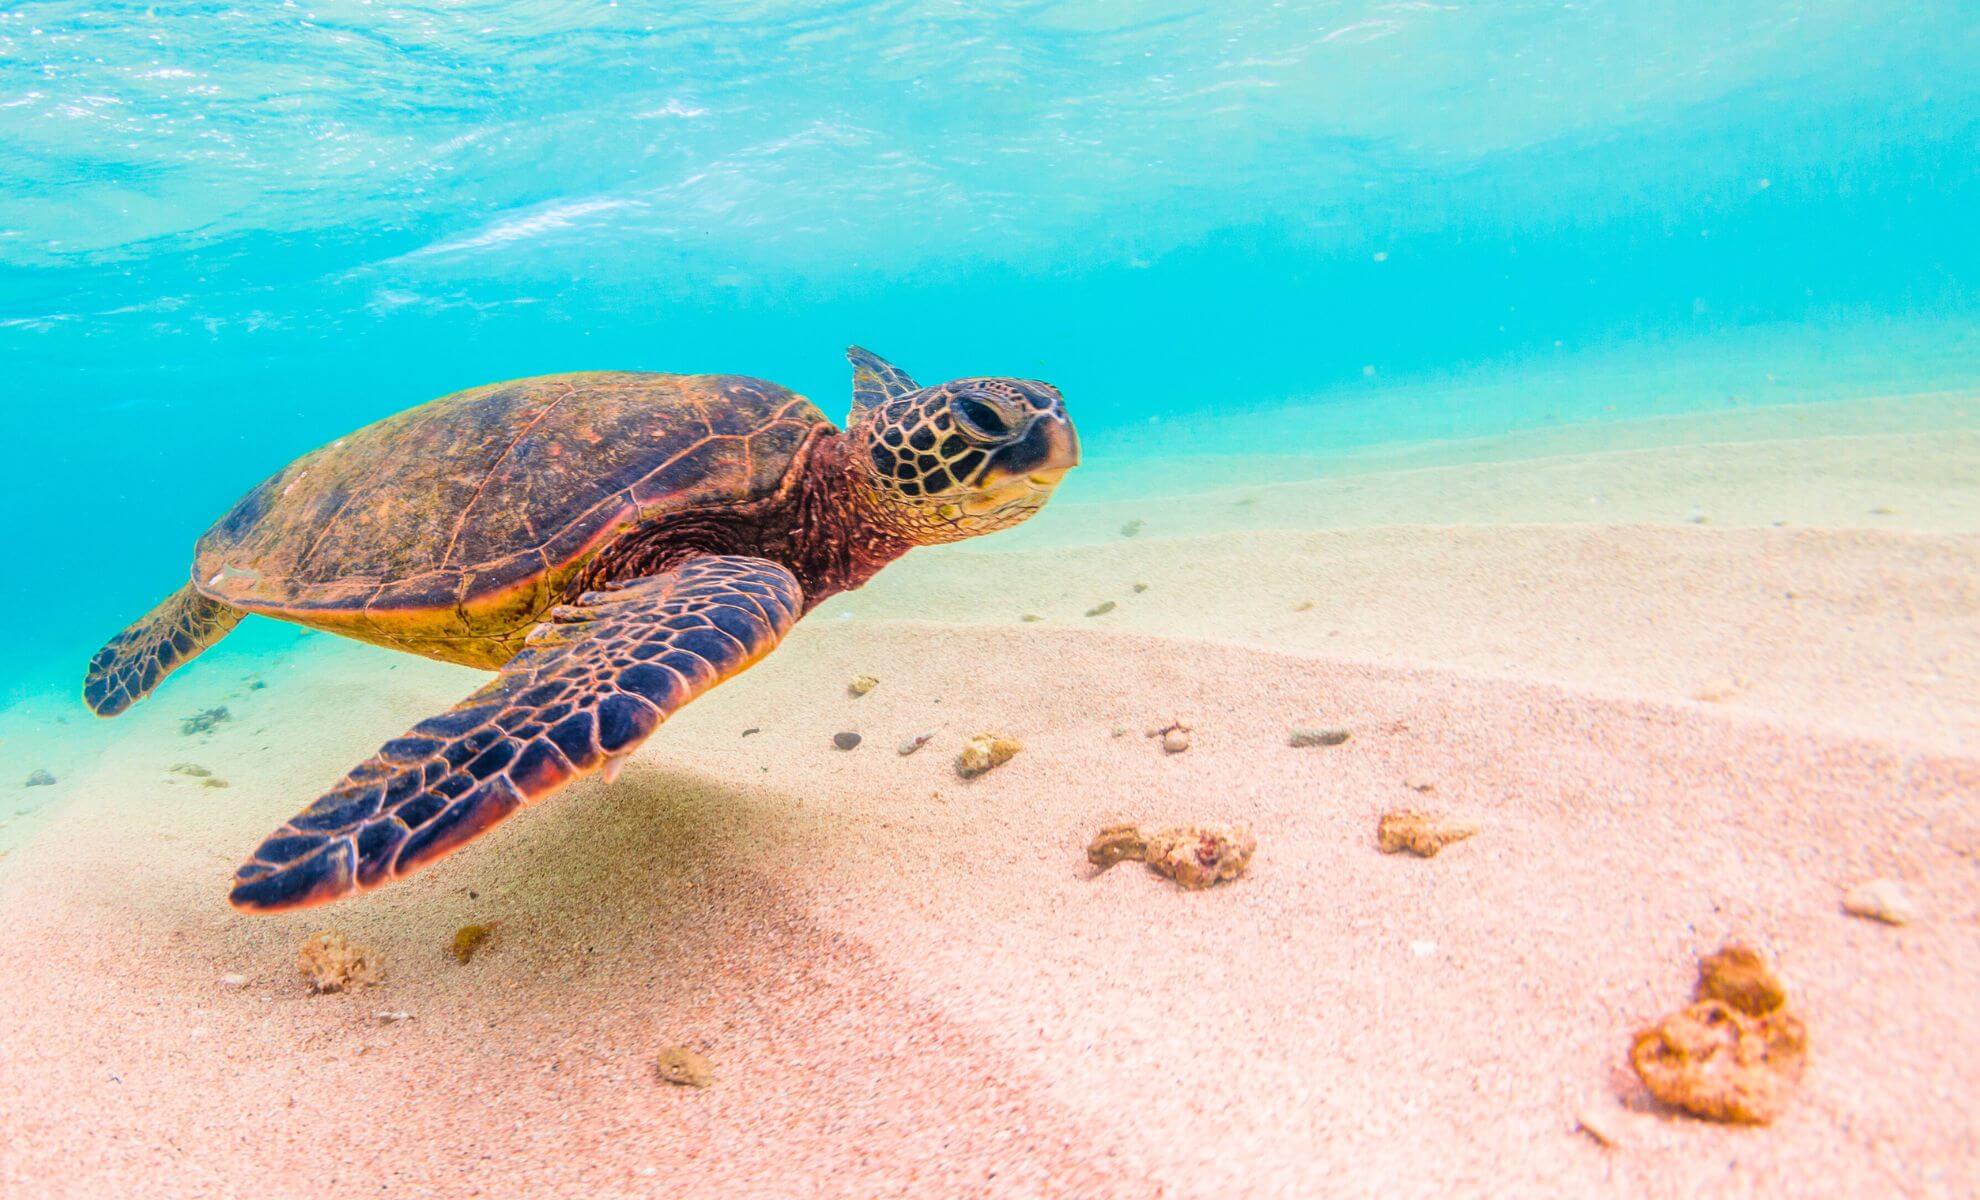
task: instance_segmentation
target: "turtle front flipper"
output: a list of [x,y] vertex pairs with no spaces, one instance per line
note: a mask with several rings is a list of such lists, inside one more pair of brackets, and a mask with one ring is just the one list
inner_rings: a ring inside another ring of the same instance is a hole
[[519,808],[598,768],[614,768],[671,713],[772,650],[803,611],[803,595],[795,577],[779,564],[751,557],[701,556],[666,573],[636,580],[556,609],[496,679],[445,713],[425,720],[349,773],[342,782],[265,840],[236,875],[230,900],[243,910],[271,911],[316,905],[387,883],[465,844]]
[[189,584],[176,591],[139,620],[112,638],[91,660],[84,684],[83,700],[95,714],[106,717],[118,715],[154,689],[167,675],[221,639],[244,618],[241,611],[202,595]]

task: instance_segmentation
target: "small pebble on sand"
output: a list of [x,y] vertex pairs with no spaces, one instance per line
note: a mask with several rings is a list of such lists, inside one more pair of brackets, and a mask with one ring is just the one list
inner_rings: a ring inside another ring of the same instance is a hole
[[181,762],[173,765],[170,769],[172,773],[190,777],[203,778],[212,776],[212,771],[199,764],[192,762]]
[[1135,582],[1132,586],[1132,591],[1137,594],[1145,593],[1150,586],[1144,582]]
[[1138,535],[1144,527],[1144,521],[1138,518],[1130,520],[1123,524],[1120,531],[1123,537],[1133,537]]
[[708,1058],[698,1052],[683,1046],[674,1046],[661,1051],[657,1061],[658,1074],[662,1080],[673,1085],[700,1088],[708,1087],[714,1080],[712,1064]]
[[224,778],[209,775],[201,780],[201,787],[213,789],[224,789],[230,786],[229,782]]
[[930,742],[935,734],[930,732],[915,735],[903,740],[897,748],[897,753],[902,756],[907,756],[913,754]]
[[1318,728],[1295,728],[1290,731],[1288,737],[1288,744],[1295,748],[1306,748],[1320,746],[1334,746],[1342,744],[1350,739],[1351,733],[1348,729],[1336,727],[1322,727]]
[[1296,602],[1293,606],[1292,611],[1297,612],[1307,612],[1312,610],[1316,606],[1312,600]]
[[838,750],[847,751],[855,749],[862,742],[862,737],[859,733],[850,731],[841,731],[833,735],[833,743]]
[[854,696],[863,696],[870,692],[878,685],[879,681],[876,677],[869,675],[860,675],[853,678],[848,685],[849,692]]
[[1188,750],[1192,743],[1192,727],[1180,721],[1173,721],[1166,725],[1148,730],[1145,736],[1159,739],[1164,753],[1177,754]]
[[1420,793],[1427,793],[1435,790],[1436,782],[1434,778],[1422,775],[1409,775],[1404,778],[1403,782],[1405,787]]
[[1045,620],[1041,615],[1034,613],[1023,613],[1020,619],[1025,622],[1039,622]]
[[413,1014],[407,1011],[399,1010],[380,1010],[374,1014],[374,1018],[382,1024],[394,1024],[411,1019]]
[[249,981],[245,974],[237,973],[229,973],[219,976],[217,982],[221,987],[234,990],[244,988]]
[[1447,845],[1470,838],[1478,832],[1476,825],[1445,819],[1435,814],[1400,808],[1383,814],[1378,825],[1378,847],[1383,853],[1390,854],[1406,851],[1423,858],[1434,857]]
[[303,943],[298,955],[298,969],[316,993],[337,992],[378,982],[381,974],[377,958],[369,949],[354,945],[341,932],[325,931],[312,936]]
[[957,762],[958,773],[966,778],[981,775],[1009,761],[1022,747],[1018,740],[1001,734],[987,733],[974,736],[967,741]]
[[1103,615],[1114,610],[1117,606],[1115,601],[1107,600],[1087,610],[1085,616],[1092,617]]
[[1697,701],[1711,703],[1721,702],[1732,699],[1741,693],[1747,685],[1747,680],[1740,676],[1714,678],[1694,691],[1692,698]]
[[28,787],[50,786],[56,784],[57,780],[53,774],[45,769],[36,769],[27,776],[23,786]]
[[1710,519],[1708,515],[1701,510],[1694,508],[1687,516],[1687,522],[1695,524],[1708,524]]
[[1844,911],[1854,916],[1880,921],[1892,925],[1905,925],[1916,919],[1917,909],[1904,885],[1896,880],[1876,879],[1851,887],[1845,894],[1842,901]]
[[1887,516],[1897,515],[1898,510],[1893,507],[1885,505],[1879,505],[1872,508],[1870,511],[1872,515]]

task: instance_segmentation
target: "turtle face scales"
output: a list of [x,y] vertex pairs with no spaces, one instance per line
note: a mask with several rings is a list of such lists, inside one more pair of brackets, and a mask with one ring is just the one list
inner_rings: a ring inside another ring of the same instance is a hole
[[[906,539],[923,544],[950,542],[1014,526],[1038,511],[1080,456],[1078,439],[1057,388],[1038,381],[1004,378],[968,378],[920,389],[897,370],[861,351],[853,351],[857,377],[852,435],[863,451],[869,492],[877,502],[878,518]],[[863,403],[862,387],[869,375],[883,388],[892,381],[894,390]]]

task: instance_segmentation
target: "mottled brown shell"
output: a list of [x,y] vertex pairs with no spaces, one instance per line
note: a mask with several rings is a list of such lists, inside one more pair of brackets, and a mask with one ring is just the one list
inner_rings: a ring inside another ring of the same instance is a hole
[[[296,460],[247,495],[198,542],[192,580],[201,591],[226,603],[458,662],[501,661],[532,616],[552,602],[593,552],[629,527],[690,509],[737,504],[773,495],[783,485],[801,445],[830,423],[811,402],[777,385],[745,377],[610,372],[534,377],[455,393],[374,423]],[[476,646],[492,636],[504,645]]]

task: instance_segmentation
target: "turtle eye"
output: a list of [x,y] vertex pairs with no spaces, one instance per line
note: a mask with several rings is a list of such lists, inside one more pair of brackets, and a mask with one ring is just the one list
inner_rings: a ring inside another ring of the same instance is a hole
[[1000,440],[1010,436],[1011,428],[1009,423],[998,409],[985,401],[974,396],[964,395],[953,398],[950,405],[951,412],[964,434],[974,440],[986,442]]

